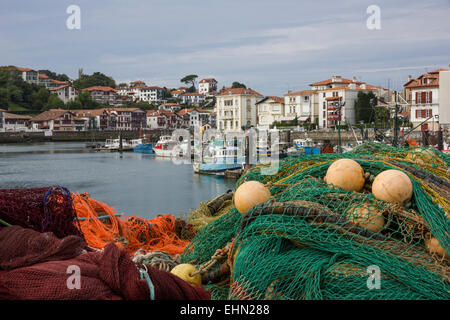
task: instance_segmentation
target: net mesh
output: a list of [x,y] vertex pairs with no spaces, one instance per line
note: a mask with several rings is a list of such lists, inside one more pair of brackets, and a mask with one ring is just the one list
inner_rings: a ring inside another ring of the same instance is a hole
[[[224,285],[209,283],[208,288],[215,299],[448,299],[450,287],[449,236],[450,188],[448,169],[449,157],[441,152],[428,148],[394,148],[383,144],[367,143],[343,154],[299,155],[280,160],[278,173],[271,175],[261,175],[261,164],[246,172],[237,182],[235,188],[250,180],[260,181],[270,188],[272,196],[269,200],[254,207],[243,215],[233,208],[198,231],[183,253],[182,261],[199,265],[207,262],[218,248],[222,248],[232,241],[233,249],[229,255],[231,270],[230,281]],[[407,174],[413,184],[413,197],[403,206],[376,199],[371,192],[372,180],[381,172],[390,169],[399,170]],[[353,159],[361,165],[366,175],[366,182],[362,192],[351,192],[326,184],[323,179],[330,165],[336,160],[343,158]],[[426,245],[431,238],[436,238],[444,253],[437,253],[429,250]],[[381,231],[366,226],[378,222],[370,220],[373,215],[382,215]]]
[[193,233],[192,226],[177,218],[170,214],[164,215],[160,215],[152,219],[146,219],[134,216],[121,218],[114,209],[106,204],[91,198],[87,193],[80,194],[72,193],[73,205],[80,225],[80,229],[88,245],[94,248],[101,249],[105,247],[108,243],[113,242],[120,248],[124,248],[132,254],[139,250],[152,251],[164,251],[171,255],[181,254],[188,243],[188,240],[193,237]]

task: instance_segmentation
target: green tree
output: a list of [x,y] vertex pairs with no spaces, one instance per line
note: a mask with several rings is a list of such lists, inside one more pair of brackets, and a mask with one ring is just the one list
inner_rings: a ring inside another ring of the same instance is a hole
[[33,94],[38,91],[41,87],[37,85],[28,83],[24,81],[20,76],[18,72],[10,67],[0,67],[0,106],[6,109],[14,106],[15,108],[24,109],[22,108],[30,109],[32,108],[33,100]]
[[113,78],[105,75],[105,74],[99,72],[95,72],[91,75],[86,75],[82,74],[81,77],[73,82],[75,89],[79,90],[90,87],[95,86],[101,86],[116,87],[115,82]]
[[193,88],[195,92],[195,82],[198,77],[197,75],[192,74],[184,77],[179,81],[186,84],[186,85],[190,85],[190,89]]
[[354,106],[355,108],[355,119],[357,123],[363,122],[364,123],[370,123],[375,121],[375,113],[372,107],[373,106],[377,105],[377,99],[373,92],[369,91],[367,94],[361,91],[358,94],[357,99]]
[[69,110],[76,110],[83,109],[83,107],[79,99],[74,99],[76,100],[71,100],[66,103],[65,108]]
[[47,75],[50,79],[52,79],[60,81],[70,81],[70,78],[65,74],[58,74],[49,70],[39,70],[39,73]]
[[238,82],[233,82],[232,84],[232,88],[245,88],[246,90],[246,85],[242,83]]
[[32,109],[35,110],[40,110],[46,105],[48,101],[50,96],[50,91],[45,88],[41,87],[38,91],[33,93],[32,98],[33,96]]
[[60,109],[65,107],[64,102],[55,94],[51,94],[48,99],[47,103],[45,105],[41,110],[44,111],[52,109]]
[[81,104],[81,109],[95,109],[100,107],[101,105],[100,103],[92,99],[92,98],[89,92],[87,91],[81,91],[78,96],[76,100]]

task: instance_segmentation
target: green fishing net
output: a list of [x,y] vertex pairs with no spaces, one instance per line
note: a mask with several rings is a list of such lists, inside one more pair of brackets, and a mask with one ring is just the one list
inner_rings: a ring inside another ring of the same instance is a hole
[[[375,143],[366,143],[345,154],[299,155],[288,157],[280,161],[278,171],[272,175],[261,175],[263,164],[250,169],[236,182],[235,190],[244,182],[252,180],[260,181],[270,189],[272,196],[269,200],[254,207],[242,216],[234,207],[199,230],[182,255],[182,262],[200,265],[210,260],[215,251],[232,242],[232,250],[229,256],[231,271],[230,280],[225,284],[210,283],[206,287],[211,291],[213,299],[334,299],[402,299],[448,299],[450,295],[450,262],[448,256],[450,249],[449,237],[450,185],[448,170],[448,157],[440,151],[428,148],[395,148]],[[399,170],[407,174],[413,184],[413,196],[406,204],[400,205],[376,199],[371,192],[371,185],[377,174],[390,169]],[[330,165],[340,158],[352,159],[359,163],[365,172],[366,182],[361,192],[351,192],[326,184],[323,179]],[[441,246],[441,252],[430,251],[427,246],[431,238],[435,238]]]

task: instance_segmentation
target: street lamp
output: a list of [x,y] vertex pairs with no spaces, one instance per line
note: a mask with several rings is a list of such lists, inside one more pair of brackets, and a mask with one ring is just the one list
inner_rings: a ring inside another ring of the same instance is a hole
[[345,101],[342,103],[340,99],[338,102],[338,149],[337,147],[338,153],[342,153],[341,140],[341,135],[340,131],[341,123],[341,110],[344,105],[345,105]]

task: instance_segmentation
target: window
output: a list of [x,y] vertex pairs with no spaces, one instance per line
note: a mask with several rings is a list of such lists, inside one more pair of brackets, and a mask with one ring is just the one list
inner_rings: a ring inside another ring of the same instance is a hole
[[233,100],[225,100],[224,103],[225,106],[232,106],[233,104]]
[[324,92],[323,94],[323,98],[325,98],[326,97],[326,93]]
[[309,96],[304,96],[304,101],[309,101]]

